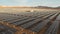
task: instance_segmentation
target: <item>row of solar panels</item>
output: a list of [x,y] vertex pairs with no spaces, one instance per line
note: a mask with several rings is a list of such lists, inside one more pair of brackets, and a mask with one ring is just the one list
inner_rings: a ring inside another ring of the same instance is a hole
[[15,34],[15,33],[17,30],[13,28],[7,27],[9,26],[5,26],[1,24],[0,25],[0,34]]

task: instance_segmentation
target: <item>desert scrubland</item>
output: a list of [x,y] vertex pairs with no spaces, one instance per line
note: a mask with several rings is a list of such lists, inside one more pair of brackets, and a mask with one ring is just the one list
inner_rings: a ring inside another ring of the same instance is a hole
[[31,8],[27,7],[1,7],[0,10],[0,12],[7,13],[15,13],[26,12],[31,12],[40,11],[44,11],[42,12],[47,11],[59,11],[60,9],[52,9],[40,8],[33,8],[29,7]]

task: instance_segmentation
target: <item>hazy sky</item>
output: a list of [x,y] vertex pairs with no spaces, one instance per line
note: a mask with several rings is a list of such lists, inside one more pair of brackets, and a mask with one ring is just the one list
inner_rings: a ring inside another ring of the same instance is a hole
[[39,6],[37,5],[42,6],[50,6],[55,7],[56,6],[60,6],[60,0],[0,0],[0,5],[11,6]]

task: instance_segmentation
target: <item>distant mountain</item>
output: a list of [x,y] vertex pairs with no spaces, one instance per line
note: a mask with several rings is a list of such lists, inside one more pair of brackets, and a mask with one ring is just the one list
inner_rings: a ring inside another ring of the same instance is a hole
[[35,8],[46,9],[60,9],[60,5],[59,7],[54,7],[42,6],[37,6],[33,8]]
[[42,8],[49,9],[53,8],[54,7],[43,6],[38,6],[34,8],[41,8],[44,9]]
[[55,8],[59,8],[60,10],[60,6],[59,6],[57,7]]

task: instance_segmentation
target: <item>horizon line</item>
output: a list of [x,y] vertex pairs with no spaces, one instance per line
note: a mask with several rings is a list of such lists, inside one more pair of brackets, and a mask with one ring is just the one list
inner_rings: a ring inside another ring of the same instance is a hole
[[[36,6],[12,6],[0,5],[0,7],[38,7],[40,5]],[[44,7],[60,7],[60,6],[41,6]]]

